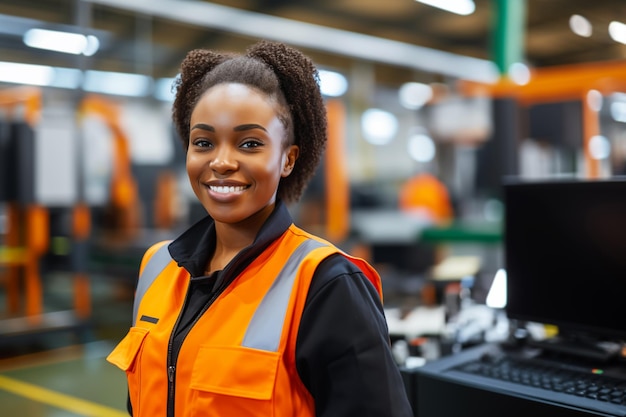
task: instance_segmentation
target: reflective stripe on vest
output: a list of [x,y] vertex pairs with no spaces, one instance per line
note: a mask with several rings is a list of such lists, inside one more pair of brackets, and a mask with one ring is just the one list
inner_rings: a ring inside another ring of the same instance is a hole
[[326,245],[313,239],[307,239],[298,246],[290,256],[277,276],[272,285],[254,313],[242,342],[242,346],[268,351],[276,352],[278,349],[286,313],[298,269],[306,256],[315,249]]
[[162,245],[151,257],[140,275],[138,282],[133,305],[133,309],[132,324],[135,325],[139,306],[143,297],[156,278],[169,263],[172,259],[168,249],[169,243]]
[[[285,263],[252,317],[242,343],[246,347],[275,352],[278,350],[285,318],[297,272],[302,262],[310,252],[319,247],[326,246],[326,244],[312,239],[307,239],[296,248]],[[140,276],[135,296],[133,311],[133,325],[135,324],[136,318],[141,300],[153,282],[162,271],[172,260],[168,250],[168,244],[165,244],[155,252],[146,265]]]

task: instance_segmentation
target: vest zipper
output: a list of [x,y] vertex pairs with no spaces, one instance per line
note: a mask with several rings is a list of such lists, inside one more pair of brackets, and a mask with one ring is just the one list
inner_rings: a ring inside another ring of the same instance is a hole
[[167,408],[167,417],[175,417],[175,387],[176,365],[179,353],[185,338],[198,321],[218,297],[232,280],[227,281],[229,282],[224,281],[220,287],[213,294],[210,299],[196,317],[182,339],[180,343],[174,346],[174,337],[185,307],[189,297],[189,293],[186,294],[184,302],[170,336],[170,339],[168,344],[167,365],[168,385]]

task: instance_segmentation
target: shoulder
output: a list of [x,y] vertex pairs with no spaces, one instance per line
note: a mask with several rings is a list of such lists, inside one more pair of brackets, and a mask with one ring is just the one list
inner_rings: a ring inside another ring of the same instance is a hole
[[[156,243],[149,247],[145,252],[142,258],[140,266],[140,271],[144,270],[147,264],[153,257],[153,256],[163,248],[163,250],[168,250],[165,246],[170,244],[173,241],[169,240],[165,240]],[[169,262],[169,251],[167,257]]]
[[329,279],[344,274],[362,273],[362,271],[352,262],[341,253],[337,252],[338,253],[331,254],[320,263],[316,270],[315,277],[322,281],[325,278]]
[[[372,295],[377,294],[376,289],[362,270],[354,263],[340,252],[328,255],[317,267],[311,281],[307,299],[307,305],[317,295],[324,293],[333,292],[336,287],[340,287],[349,293],[357,294],[364,290]],[[348,289],[349,288],[360,290],[355,292]]]

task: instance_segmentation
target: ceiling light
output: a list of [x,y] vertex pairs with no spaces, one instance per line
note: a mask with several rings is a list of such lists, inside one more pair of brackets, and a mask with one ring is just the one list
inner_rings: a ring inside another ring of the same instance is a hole
[[68,68],[54,67],[54,77],[49,85],[51,87],[73,89],[76,89],[80,87],[82,80],[83,74],[81,70],[72,68]]
[[363,114],[361,120],[362,129],[365,140],[374,145],[387,145],[394,137],[398,129],[398,120],[392,113],[378,109],[368,109]]
[[339,97],[346,93],[348,87],[348,83],[346,77],[341,74],[337,72],[326,70],[319,70],[320,84],[321,93],[326,96],[335,97]]
[[607,159],[611,152],[611,146],[609,140],[604,136],[600,135],[596,135],[591,138],[588,145],[589,152],[592,158],[598,160]]
[[79,69],[55,67],[7,62],[0,62],[0,82],[16,83],[20,84],[61,88],[75,89],[79,87],[82,79],[82,73]]
[[570,29],[577,35],[584,37],[590,37],[592,34],[592,26],[589,20],[584,17],[580,15],[575,14],[570,17],[569,22]]
[[108,94],[137,97],[147,96],[150,92],[152,85],[152,81],[151,77],[138,74],[96,71],[90,70],[86,72],[83,88],[85,91]]
[[[225,31],[254,38],[262,38],[287,42],[294,46],[323,51],[368,61],[378,62],[440,74],[483,83],[496,83],[500,76],[497,65],[490,60],[450,53],[403,42],[283,18],[200,1],[156,0],[82,0],[88,3],[117,8],[148,16],[160,17],[199,27]],[[241,23],[233,26],[233,20]],[[445,4],[454,2],[445,0]],[[473,10],[473,3],[469,2]]]
[[411,110],[417,110],[423,106],[433,98],[433,90],[431,86],[426,84],[414,82],[407,82],[400,87],[399,92],[399,99],[402,106]]
[[18,63],[4,62],[0,62],[0,82],[13,83],[40,86],[49,86],[54,76],[54,69],[49,66],[35,65]]
[[612,103],[611,102],[610,111],[611,115],[614,120],[619,122],[626,123],[626,102],[616,101]]
[[616,21],[612,21],[609,25],[609,29],[608,27],[610,37],[615,41],[621,43],[626,44],[626,24]]
[[525,64],[517,62],[518,63],[514,63],[509,67],[508,74],[511,80],[515,83],[519,85],[525,85],[529,83],[531,76],[530,69]]
[[154,96],[157,100],[169,102],[173,102],[175,98],[174,83],[176,81],[176,77],[172,78],[164,78],[158,79],[155,83]]
[[408,152],[411,158],[418,162],[425,163],[429,162],[433,160],[436,154],[436,148],[433,140],[428,135],[424,134],[415,134],[409,138],[407,146],[408,148]]
[[443,10],[461,15],[467,15],[472,14],[475,10],[475,5],[473,0],[417,0],[417,1]]
[[49,50],[77,55],[82,54],[88,56],[92,55],[99,49],[99,42],[97,38],[91,35],[87,36],[81,34],[75,33],[56,31],[35,28],[27,31],[23,36],[23,40],[26,45],[30,47]]

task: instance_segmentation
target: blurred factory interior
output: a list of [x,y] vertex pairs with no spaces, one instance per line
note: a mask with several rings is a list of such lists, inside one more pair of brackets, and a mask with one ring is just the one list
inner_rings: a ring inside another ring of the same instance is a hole
[[[440,306],[443,284],[472,277],[478,299],[484,298],[496,272],[502,267],[501,240],[502,205],[500,185],[504,176],[602,178],[626,174],[626,3],[619,0],[469,0],[456,2],[461,9],[444,11],[434,0],[338,1],[231,0],[225,1],[158,0],[0,0],[0,387],[0,402],[9,415],[40,416],[125,415],[124,377],[101,359],[129,327],[133,292],[141,256],[150,243],[171,238],[205,214],[187,184],[183,150],[170,122],[172,84],[184,55],[194,47],[241,51],[260,38],[283,41],[299,48],[312,57],[321,70],[321,84],[328,103],[330,142],[324,162],[302,201],[291,209],[298,224],[371,261],[381,273],[390,320],[417,306]],[[53,41],[55,34],[38,30],[77,33],[83,43],[73,52],[69,40],[57,40],[53,46],[37,45],[38,35]],[[425,332],[441,326],[441,316],[434,315]],[[105,389],[97,386],[90,371],[107,381]],[[47,395],[31,395],[32,387],[44,387]],[[73,386],[59,383],[73,378]],[[419,337],[420,328],[408,332]],[[59,373],[74,375],[58,379]]]

